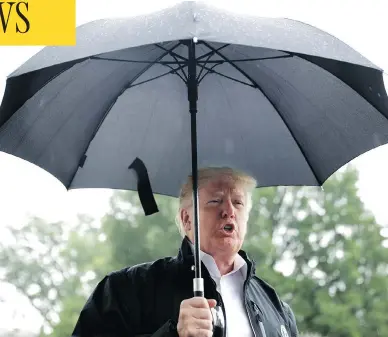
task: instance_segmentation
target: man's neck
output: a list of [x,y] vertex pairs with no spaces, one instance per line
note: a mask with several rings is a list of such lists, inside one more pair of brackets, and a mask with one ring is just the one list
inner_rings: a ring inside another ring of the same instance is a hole
[[234,263],[225,263],[221,262],[221,263],[216,261],[217,266],[220,272],[221,276],[223,276],[229,273],[233,270],[234,266]]
[[[234,268],[234,263],[236,256],[236,255],[230,256],[232,255],[219,254],[221,255],[215,255],[202,250],[204,252],[212,256],[218,268],[220,273],[222,276],[227,274],[231,272]],[[191,246],[194,253],[194,247],[192,242],[190,241]]]
[[214,260],[222,276],[227,274],[231,272],[234,268],[234,266],[235,256],[215,256],[213,255]]

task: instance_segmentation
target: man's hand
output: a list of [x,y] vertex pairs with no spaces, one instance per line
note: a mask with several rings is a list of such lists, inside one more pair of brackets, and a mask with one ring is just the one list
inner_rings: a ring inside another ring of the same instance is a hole
[[188,299],[181,302],[177,330],[180,337],[212,337],[213,333],[213,323],[211,311],[210,309],[216,306],[217,302],[212,299],[208,299],[200,297],[194,297],[189,299]]

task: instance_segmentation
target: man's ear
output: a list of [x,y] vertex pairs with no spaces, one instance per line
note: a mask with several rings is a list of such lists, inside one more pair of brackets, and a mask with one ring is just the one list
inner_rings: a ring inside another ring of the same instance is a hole
[[180,215],[181,221],[182,222],[185,229],[185,230],[189,230],[191,228],[187,226],[191,225],[190,224],[190,216],[188,211],[186,210],[188,209],[181,209]]

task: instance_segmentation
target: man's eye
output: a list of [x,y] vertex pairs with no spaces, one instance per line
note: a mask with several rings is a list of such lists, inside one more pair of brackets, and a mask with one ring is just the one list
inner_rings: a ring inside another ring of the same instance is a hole
[[210,200],[209,203],[219,203],[220,201],[220,199],[212,199],[214,200]]
[[235,203],[239,205],[243,205],[243,202],[239,200],[236,200]]

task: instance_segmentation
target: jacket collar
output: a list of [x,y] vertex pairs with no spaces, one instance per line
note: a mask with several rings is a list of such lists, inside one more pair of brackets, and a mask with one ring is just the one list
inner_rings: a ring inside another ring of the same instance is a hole
[[[194,262],[194,256],[190,245],[191,243],[188,237],[186,235],[182,241],[177,257],[179,262],[184,264],[186,265],[190,265],[190,269]],[[246,261],[248,269],[247,271],[247,275],[249,279],[255,274],[256,269],[254,260],[250,259],[246,252],[243,250],[241,250],[237,253]]]

